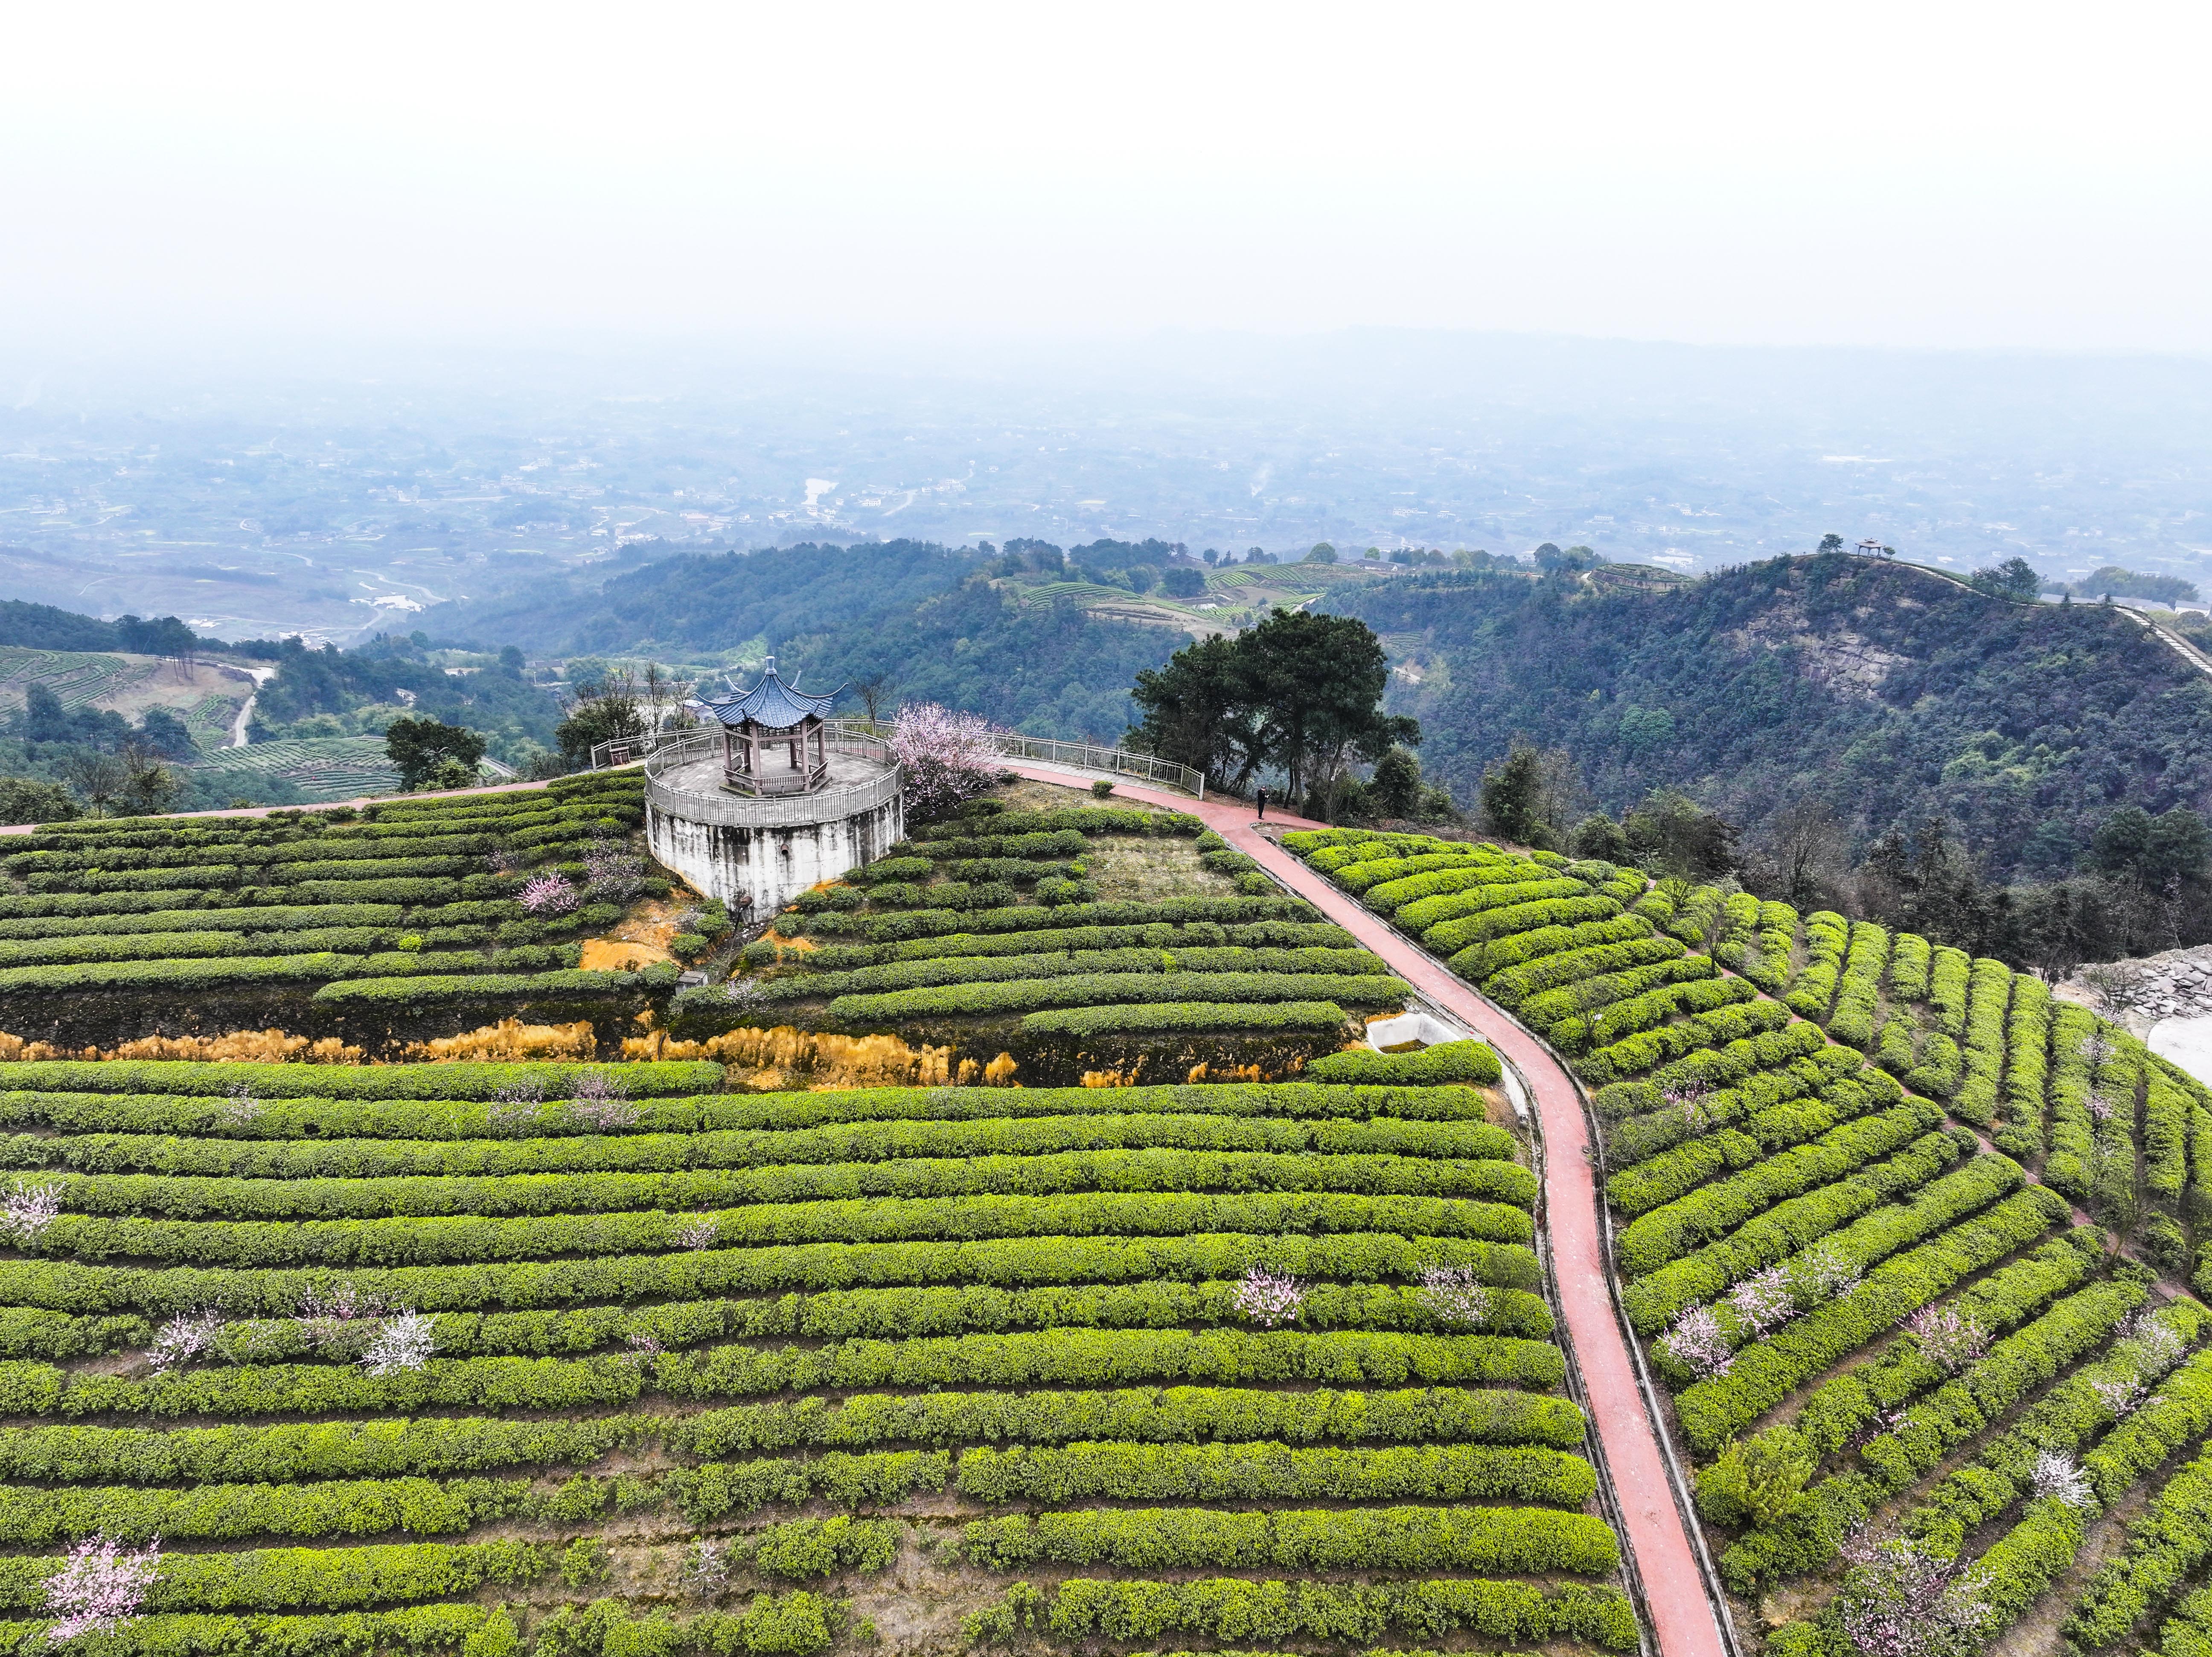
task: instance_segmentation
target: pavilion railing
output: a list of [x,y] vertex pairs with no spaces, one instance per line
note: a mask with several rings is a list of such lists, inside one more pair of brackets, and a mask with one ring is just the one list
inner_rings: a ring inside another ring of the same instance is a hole
[[[1005,733],[995,738],[1005,756],[1114,775],[1124,775],[1182,788],[1203,800],[1207,785],[1201,771],[1174,762],[1115,747]],[[591,753],[591,768],[597,770],[636,763],[677,748],[692,753],[684,744],[718,742],[719,729],[652,733],[596,744]],[[884,756],[881,737],[888,734],[888,724],[861,719],[825,719],[824,734],[832,744],[853,741],[875,743],[874,756]]]

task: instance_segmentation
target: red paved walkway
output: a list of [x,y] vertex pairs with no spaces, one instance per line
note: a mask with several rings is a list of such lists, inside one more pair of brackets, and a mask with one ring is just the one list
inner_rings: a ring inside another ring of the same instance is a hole
[[[1116,794],[1190,811],[1349,932],[1427,997],[1483,1037],[1518,1068],[1535,1096],[1546,1142],[1545,1180],[1549,1237],[1568,1341],[1577,1361],[1640,1575],[1662,1657],[1723,1657],[1723,1644],[1680,1514],[1671,1496],[1663,1460],[1610,1299],[1586,1120],[1573,1083],[1550,1053],[1518,1024],[1348,895],[1255,830],[1252,807],[1239,802],[1207,802],[1117,781]],[[1040,781],[1068,782],[1071,771],[1023,765],[1015,769]],[[1267,819],[1291,827],[1322,826],[1279,814]]]

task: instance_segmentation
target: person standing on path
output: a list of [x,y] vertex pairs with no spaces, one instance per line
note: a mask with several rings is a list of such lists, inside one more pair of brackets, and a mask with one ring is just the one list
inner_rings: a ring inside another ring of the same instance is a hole
[[1267,792],[1262,787],[1255,791],[1259,820],[1264,820],[1267,802]]

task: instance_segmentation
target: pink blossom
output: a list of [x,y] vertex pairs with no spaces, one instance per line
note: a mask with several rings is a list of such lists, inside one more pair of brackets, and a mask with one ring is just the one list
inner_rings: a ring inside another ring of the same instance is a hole
[[404,1308],[384,1321],[360,1362],[372,1376],[384,1377],[403,1371],[422,1370],[436,1350],[434,1320],[427,1314]]
[[676,1241],[687,1249],[700,1250],[714,1246],[719,1233],[719,1223],[712,1216],[700,1215],[690,1220],[676,1232]]
[[26,1247],[35,1241],[59,1215],[62,1189],[58,1184],[33,1182],[19,1176],[4,1199],[0,1199],[0,1230]]
[[49,1640],[65,1641],[82,1633],[114,1633],[135,1619],[156,1574],[160,1557],[160,1539],[153,1538],[143,1550],[126,1550],[102,1533],[73,1546],[62,1569],[43,1583],[47,1610],[58,1621],[46,1631]]
[[149,1351],[149,1360],[154,1369],[165,1372],[212,1350],[225,1323],[219,1311],[203,1310],[196,1313],[177,1314],[163,1326]]
[[1422,1301],[1438,1321],[1480,1327],[1490,1315],[1492,1302],[1489,1290],[1478,1282],[1472,1268],[1465,1266],[1437,1266],[1424,1272]]
[[1852,1292],[1861,1279],[1857,1269],[1835,1247],[1824,1246],[1800,1255],[1790,1272],[1790,1286],[1802,1309],[1808,1309]]
[[1930,1307],[1921,1309],[1905,1320],[1904,1326],[1917,1338],[1921,1352],[1948,1372],[1955,1375],[1984,1355],[1990,1344],[1990,1332],[1970,1315],[1959,1313],[1955,1308]]
[[1668,1355],[1705,1380],[1725,1375],[1732,1367],[1734,1353],[1715,1312],[1709,1307],[1699,1306],[1685,1312],[1672,1330],[1660,1340],[1659,1345]]
[[1273,1328],[1297,1319],[1306,1290],[1293,1278],[1271,1272],[1255,1265],[1240,1282],[1233,1297],[1237,1308],[1247,1319],[1263,1328]]
[[635,1126],[641,1119],[641,1108],[628,1099],[622,1080],[599,1070],[578,1075],[572,1084],[567,1113],[574,1122],[591,1132],[610,1132]]
[[1729,1300],[1736,1314],[1754,1336],[1795,1317],[1798,1309],[1792,1290],[1783,1269],[1779,1266],[1758,1273],[1736,1285]]
[[1911,1543],[1895,1539],[1878,1541],[1859,1536],[1846,1543],[1841,1551],[1851,1567],[1836,1600],[1844,1632],[1863,1657],[1960,1657],[1977,1647],[1991,1616],[1984,1576],[1958,1561],[1935,1557]]
[[580,901],[580,894],[566,877],[556,872],[547,872],[533,878],[525,885],[517,900],[532,915],[550,915],[567,913],[575,910]]
[[910,703],[899,709],[887,745],[902,769],[902,790],[908,811],[916,822],[928,822],[949,815],[960,803],[988,788],[1003,768],[1003,753],[991,724],[978,715],[956,713],[934,703]]
[[310,1345],[351,1357],[363,1349],[380,1331],[383,1320],[392,1314],[392,1306],[381,1296],[358,1290],[349,1279],[330,1292],[311,1291],[301,1297],[298,1323],[300,1332]]
[[2142,1382],[2129,1379],[2092,1379],[2089,1385],[2105,1409],[2116,1421],[2130,1413],[2140,1405],[2145,1394]]

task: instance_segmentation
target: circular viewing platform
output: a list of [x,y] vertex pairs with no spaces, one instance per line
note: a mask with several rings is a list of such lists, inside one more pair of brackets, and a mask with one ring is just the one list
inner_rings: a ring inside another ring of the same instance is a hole
[[647,836],[654,857],[702,892],[756,915],[765,915],[810,888],[882,857],[904,834],[901,769],[881,741],[857,736],[834,737],[825,744],[822,784],[806,792],[753,794],[727,786],[722,731],[709,728],[663,742],[646,764]]
[[647,802],[667,812],[696,822],[726,827],[772,828],[815,824],[872,810],[896,798],[901,785],[900,769],[882,742],[843,737],[827,742],[828,774],[823,785],[811,791],[747,794],[726,786],[720,732],[705,730],[662,744],[646,762]]

